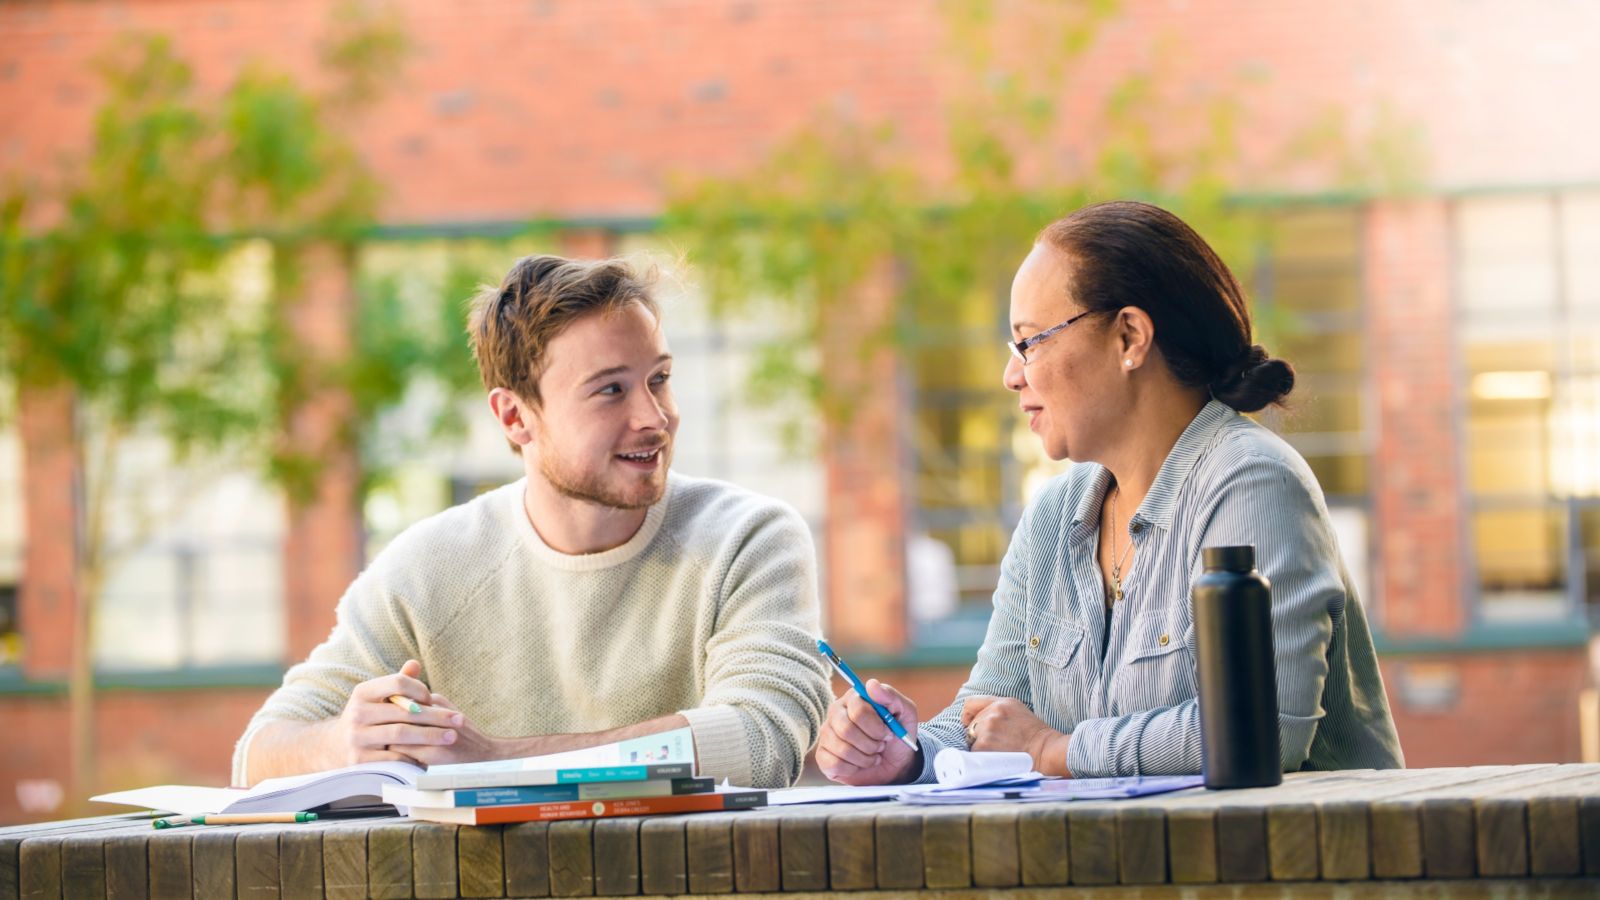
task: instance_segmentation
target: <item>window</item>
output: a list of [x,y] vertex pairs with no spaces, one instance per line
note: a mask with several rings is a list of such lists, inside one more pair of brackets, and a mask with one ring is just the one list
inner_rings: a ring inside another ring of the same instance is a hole
[[1296,370],[1296,386],[1286,411],[1271,407],[1259,417],[1284,435],[1308,461],[1329,499],[1363,502],[1368,492],[1369,438],[1361,286],[1359,222],[1354,208],[1328,208],[1281,213],[1272,220],[1269,243],[1258,260],[1253,296],[1258,335],[1273,354],[1291,362]]
[[[356,282],[364,297],[382,295],[404,312],[395,319],[411,323],[434,323],[448,334],[471,385],[462,398],[436,382],[416,381],[407,396],[382,416],[361,451],[371,483],[362,507],[368,560],[408,526],[437,512],[522,476],[522,469],[492,417],[477,382],[466,334],[466,303],[482,284],[496,284],[516,260],[526,255],[555,251],[554,245],[543,235],[519,235],[505,238],[420,239],[371,242],[361,248],[356,264]],[[418,333],[419,346],[437,337]]]
[[1306,458],[1325,494],[1330,515],[1346,566],[1358,593],[1370,607],[1378,603],[1369,577],[1370,537],[1371,396],[1365,380],[1366,351],[1361,281],[1359,209],[1352,207],[1323,207],[1291,210],[1275,214],[1269,224],[1269,240],[1257,259],[1252,295],[1258,338],[1273,355],[1286,359],[1296,368],[1296,385],[1285,411],[1271,406],[1257,417],[1278,432]]
[[159,669],[192,666],[278,662],[283,653],[283,599],[282,544],[285,531],[284,500],[280,492],[254,474],[232,470],[224,460],[172,460],[163,441],[153,437],[135,437],[122,444],[117,482],[123,486],[111,500],[106,547],[112,554],[101,596],[94,638],[97,666],[120,669]]
[[1599,600],[1592,585],[1596,565],[1595,502],[1600,496],[1600,304],[1600,191],[1470,198],[1458,202],[1455,212],[1456,289],[1459,302],[1466,482],[1470,520],[1469,531],[1482,619],[1494,622],[1558,621]]
[[7,667],[19,665],[21,661],[21,641],[18,623],[18,591],[16,582],[0,585],[0,667]]
[[[1038,459],[1037,443],[1016,411],[1014,396],[1004,389],[1000,378],[1008,360],[1006,305],[989,292],[976,292],[952,307],[912,310],[911,348],[904,354],[910,374],[911,412],[908,442],[912,454],[911,533],[907,535],[908,607],[913,626],[925,625],[965,609],[986,614],[999,578],[999,566],[1023,507],[1027,467],[1014,450],[1025,443]],[[1045,466],[1053,475],[1060,465]]]
[[[166,669],[186,666],[277,662],[282,655],[284,501],[281,492],[252,470],[225,455],[178,457],[159,434],[138,430],[121,434],[94,427],[101,418],[86,410],[82,413],[86,498],[103,497],[104,532],[97,551],[106,560],[93,639],[96,666],[119,669]],[[267,301],[272,269],[271,249],[263,242],[252,242],[239,247],[218,274],[228,288],[230,311],[240,315]],[[242,380],[250,371],[241,363]],[[93,511],[83,510],[86,523]]]
[[[19,664],[21,651],[17,612],[18,604],[18,588],[22,573],[24,546],[24,520],[21,447],[19,437],[11,430],[0,430],[0,668]],[[14,397],[14,390],[10,384],[0,381],[0,397]],[[15,422],[15,416],[8,416],[10,421]]]
[[1581,577],[1581,600],[1591,626],[1600,628],[1600,503],[1589,501],[1576,505],[1579,543],[1579,556],[1582,560]]

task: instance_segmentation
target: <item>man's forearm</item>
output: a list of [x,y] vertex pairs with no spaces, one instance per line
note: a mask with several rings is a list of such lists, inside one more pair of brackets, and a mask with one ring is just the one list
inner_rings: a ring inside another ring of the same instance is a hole
[[[245,755],[247,787],[267,778],[331,769],[344,765],[331,745],[330,732],[337,719],[319,722],[271,721],[264,725],[253,735]],[[449,760],[460,762],[528,757],[577,750],[687,727],[689,723],[682,715],[672,714],[642,722],[598,732],[495,738],[484,736],[490,746],[466,757]]]
[[602,731],[582,733],[543,735],[502,739],[502,758],[514,758],[544,755],[588,748],[669,731],[690,726],[684,715],[674,714]]
[[339,763],[332,758],[327,737],[331,723],[338,721],[331,719],[318,722],[306,722],[286,720],[269,721],[256,731],[246,749],[246,786],[252,786],[267,778],[325,770],[338,767]]

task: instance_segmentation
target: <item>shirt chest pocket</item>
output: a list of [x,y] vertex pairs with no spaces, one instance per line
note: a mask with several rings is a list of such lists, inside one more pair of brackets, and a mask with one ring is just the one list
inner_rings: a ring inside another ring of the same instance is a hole
[[1053,615],[1040,613],[1031,621],[1026,654],[1029,660],[1055,668],[1066,668],[1079,651],[1085,632],[1081,627]]
[[1114,716],[1138,711],[1176,705],[1195,697],[1197,693],[1192,648],[1193,626],[1185,608],[1176,607],[1142,613],[1132,623],[1120,664],[1114,678],[1110,700]]
[[1085,647],[1085,630],[1080,626],[1049,613],[1039,612],[1030,618],[1025,650],[1033,709],[1046,723],[1059,730],[1068,730],[1085,716],[1087,701],[1090,695],[1086,657],[1091,655]]

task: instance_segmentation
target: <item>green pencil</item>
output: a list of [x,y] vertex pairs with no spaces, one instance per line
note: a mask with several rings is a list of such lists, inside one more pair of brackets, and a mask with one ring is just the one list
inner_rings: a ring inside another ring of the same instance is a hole
[[308,812],[295,812],[291,813],[254,813],[201,815],[189,817],[188,822],[199,825],[251,824],[264,823],[303,823],[317,820],[317,814]]

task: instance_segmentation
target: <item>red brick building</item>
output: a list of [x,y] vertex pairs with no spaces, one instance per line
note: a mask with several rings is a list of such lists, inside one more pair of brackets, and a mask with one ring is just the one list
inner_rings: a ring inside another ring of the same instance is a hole
[[[1307,327],[1284,355],[1300,363],[1309,404],[1298,419],[1280,422],[1321,476],[1376,625],[1401,738],[1412,766],[1579,759],[1579,692],[1590,684],[1588,615],[1600,598],[1600,143],[1592,86],[1600,83],[1600,12],[1585,4],[1418,0],[1328,4],[1132,0],[1103,28],[1061,99],[1070,126],[1030,166],[1069,165],[1094,149],[1106,92],[1129,73],[1148,72],[1177,99],[1238,94],[1242,169],[1274,155],[1323,108],[1344,108],[1352,130],[1371,135],[1389,120],[1415,129],[1427,162],[1421,188],[1381,200],[1341,194],[1335,173],[1304,169],[1273,192],[1293,239],[1262,257],[1257,301],[1291,310]],[[937,4],[888,0],[508,2],[397,3],[416,49],[403,75],[353,136],[386,187],[382,220],[397,233],[474,237],[537,217],[566,223],[556,242],[571,254],[600,255],[645,239],[674,179],[739,172],[823,114],[894,123],[930,174],[944,172],[942,112],[962,72],[950,62]],[[910,362],[907,397],[885,396],[800,479],[781,484],[817,524],[826,569],[829,625],[858,649],[856,661],[937,709],[955,690],[976,647],[986,569],[1018,506],[1026,473],[1013,467],[995,492],[958,505],[930,501],[916,485],[927,470],[907,424],[924,408],[935,422],[968,421],[957,392],[922,383]],[[165,780],[224,781],[233,739],[283,670],[327,633],[334,603],[364,559],[363,518],[350,465],[335,468],[310,508],[269,511],[245,551],[262,575],[260,616],[230,630],[228,611],[213,612],[215,633],[277,627],[268,658],[185,654],[135,668],[105,661],[98,711],[102,786]],[[0,6],[0,174],[41,180],[86,143],[98,90],[91,61],[127,31],[166,33],[212,91],[256,58],[315,80],[315,46],[333,4],[303,1],[24,3]],[[62,440],[75,423],[52,397],[29,395],[0,447],[0,594],[15,610],[10,664],[0,665],[0,821],[59,813],[59,787],[68,783],[64,686],[72,619],[76,460]],[[954,559],[958,613],[925,623],[907,614],[908,540],[930,534]],[[309,338],[338,348],[354,279],[334,263],[308,288]],[[455,471],[440,496],[503,472]],[[1003,425],[990,442],[996,461],[1015,457]]]

